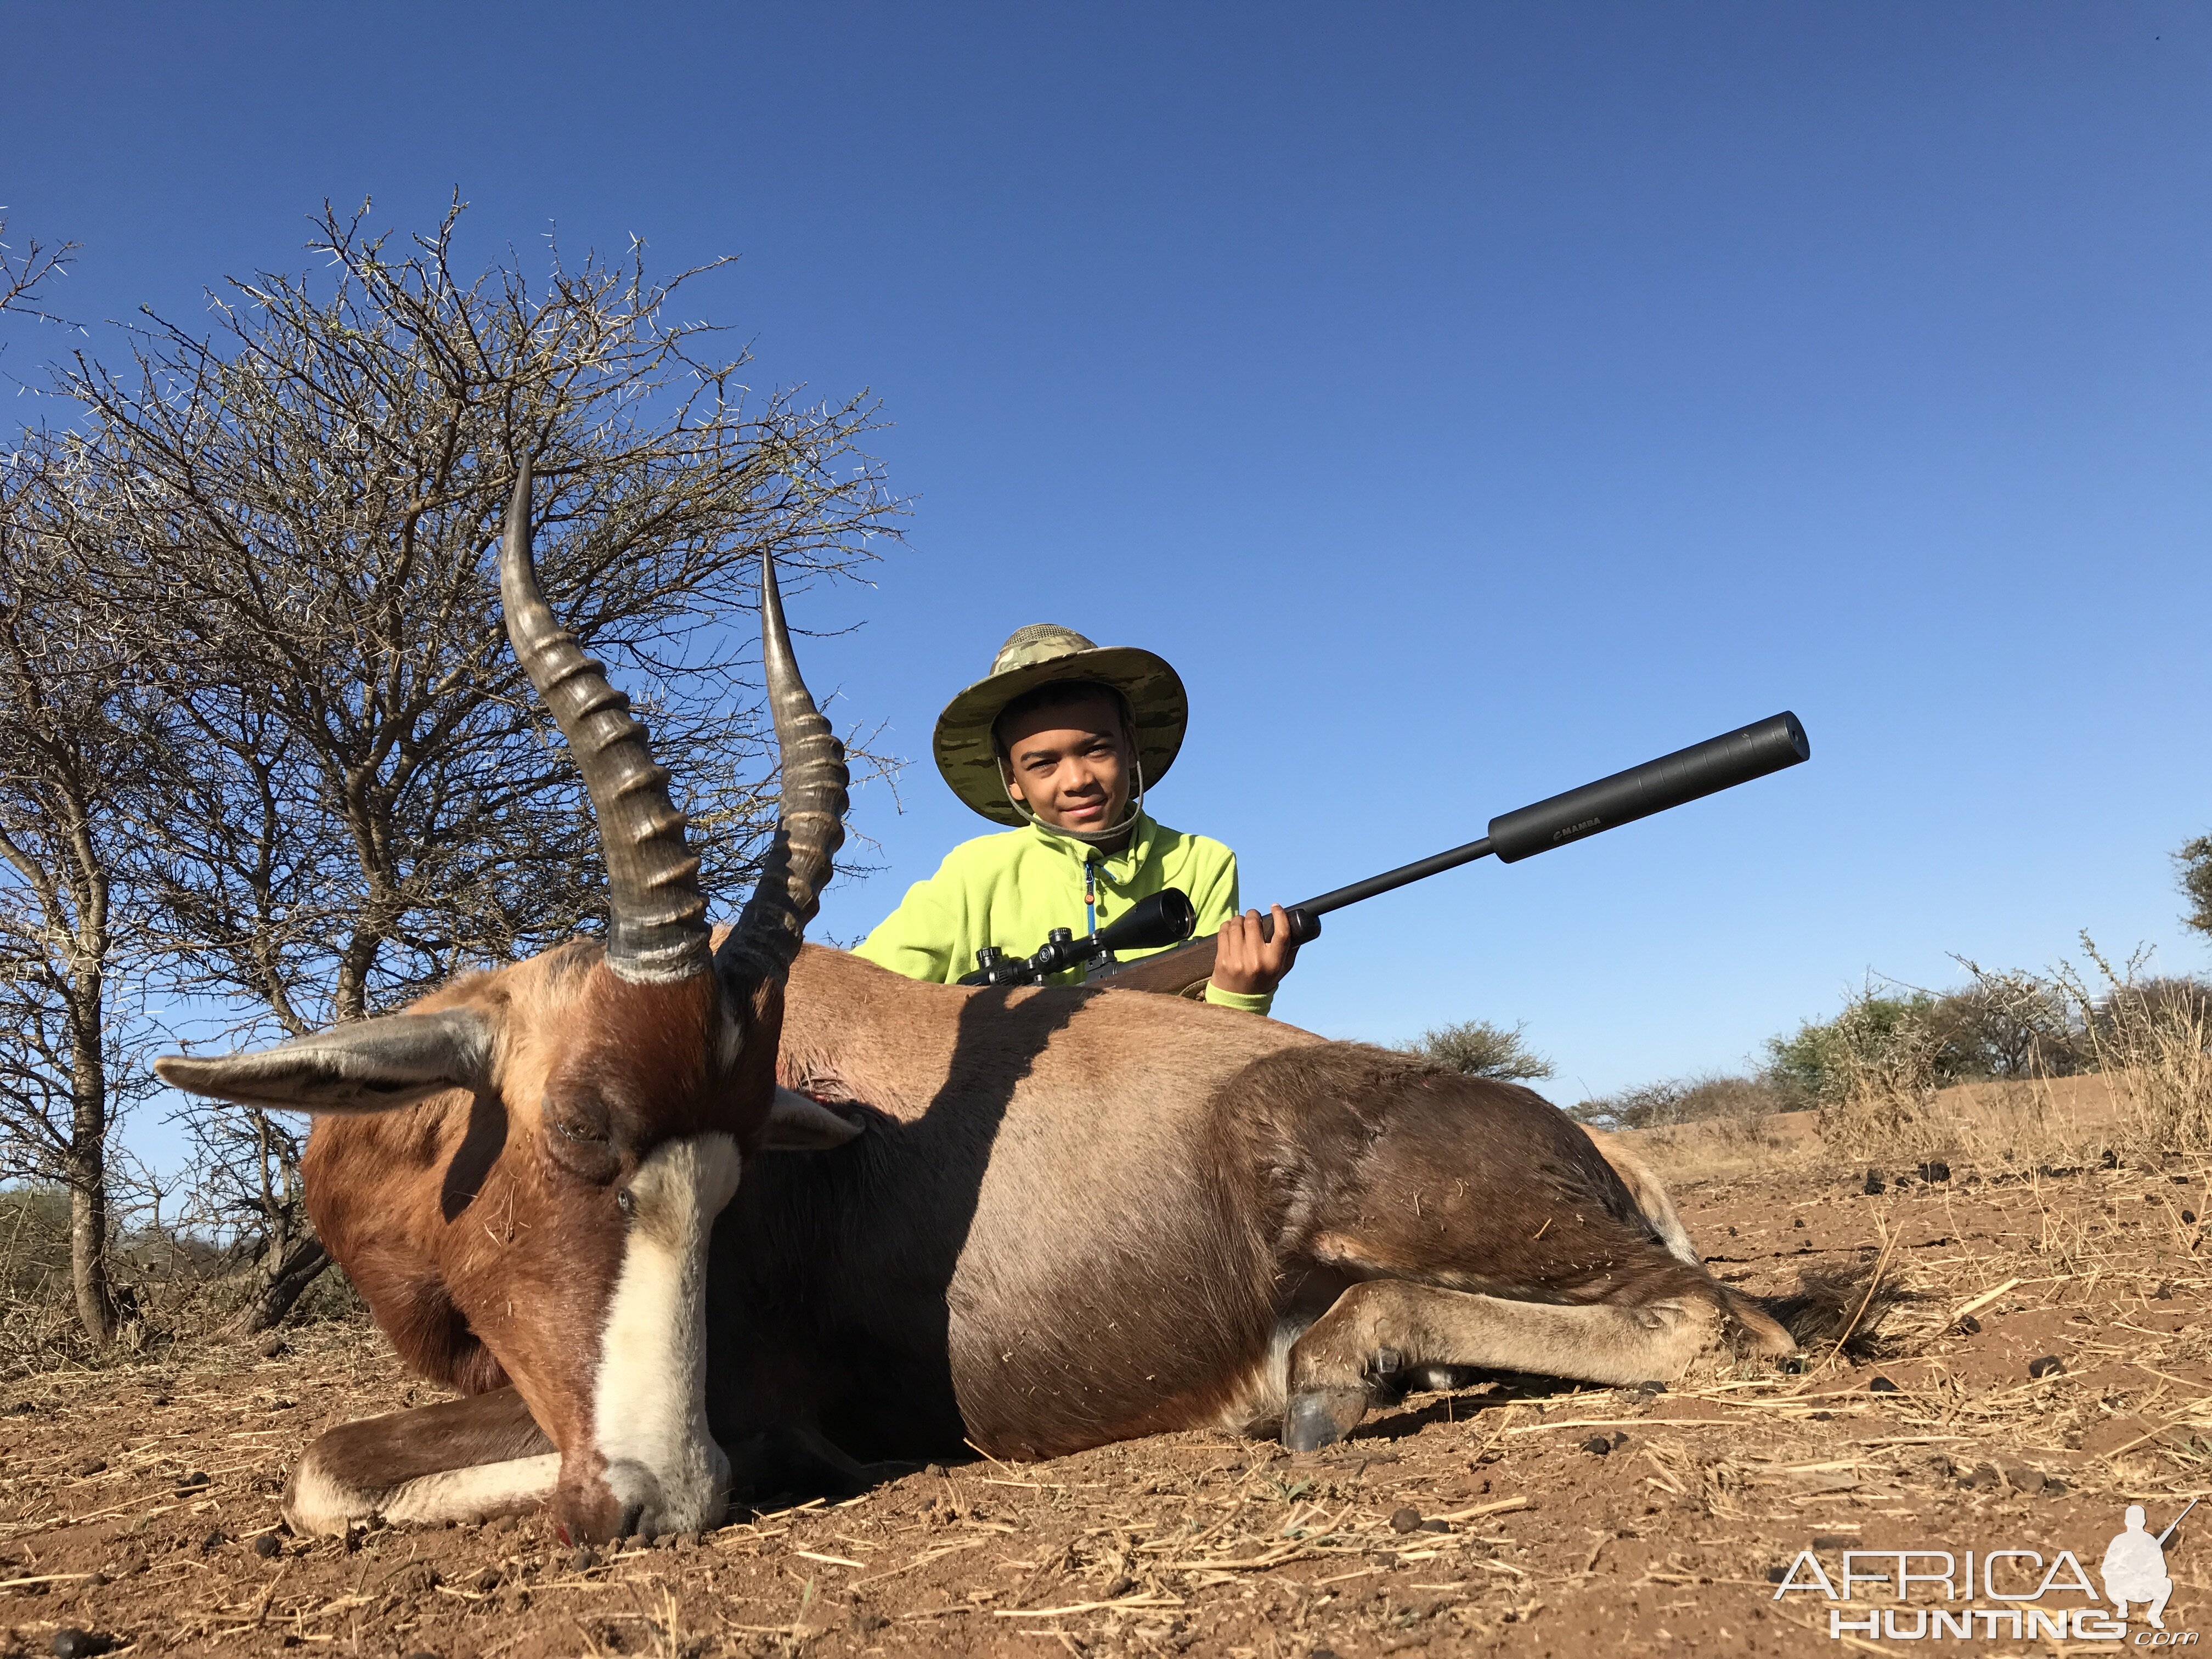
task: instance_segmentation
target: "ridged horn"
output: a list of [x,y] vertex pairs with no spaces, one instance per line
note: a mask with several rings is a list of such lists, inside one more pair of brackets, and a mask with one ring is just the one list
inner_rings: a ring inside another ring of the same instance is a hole
[[711,970],[713,957],[696,857],[687,848],[684,814],[674,805],[667,788],[671,775],[653,758],[645,726],[629,714],[629,699],[609,683],[603,664],[584,654],[574,637],[557,623],[538,582],[531,549],[532,466],[526,456],[520,468],[507,514],[499,562],[500,590],[506,627],[514,651],[570,747],[592,804],[608,874],[610,924],[605,957],[609,968],[624,980],[644,982],[678,981]]
[[763,550],[762,608],[764,678],[780,751],[781,788],[779,826],[757,885],[716,957],[716,967],[726,981],[740,983],[786,974],[832,872],[832,860],[843,838],[849,779],[843,748],[808,692],[793,657],[771,554]]

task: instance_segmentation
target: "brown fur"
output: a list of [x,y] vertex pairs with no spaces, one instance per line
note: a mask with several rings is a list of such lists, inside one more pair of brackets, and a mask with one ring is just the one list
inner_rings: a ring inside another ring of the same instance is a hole
[[802,950],[786,991],[764,988],[740,1011],[747,1036],[732,1073],[719,1078],[705,988],[627,986],[575,946],[444,993],[483,1011],[500,1033],[491,1085],[386,1114],[322,1119],[311,1144],[307,1177],[317,1223],[411,1364],[471,1391],[511,1379],[565,1460],[556,1510],[581,1531],[619,1526],[582,1429],[621,1237],[612,1186],[659,1139],[726,1127],[749,1152],[759,1143],[772,1063],[786,1085],[860,1113],[868,1131],[838,1151],[756,1159],[715,1233],[709,1279],[709,1407],[718,1440],[734,1448],[779,1431],[863,1456],[922,1453],[969,1439],[999,1456],[1044,1457],[1152,1431],[1279,1421],[1308,1436],[1343,1433],[1364,1409],[1366,1382],[1407,1363],[1555,1365],[1583,1376],[1679,1369],[1735,1324],[1759,1348],[1774,1346],[1697,1262],[1669,1251],[1645,1206],[1664,1194],[1527,1089],[1440,1073],[1396,1055],[1191,1001],[1096,989],[972,990],[915,984],[837,951]]
[[1350,1285],[1384,1278],[1519,1301],[1604,1306],[1702,1305],[1716,1333],[1734,1308],[1703,1267],[1670,1255],[1621,1178],[1580,1128],[1526,1089],[1434,1073],[1402,1057],[1180,1000],[1087,989],[977,992],[913,984],[851,957],[810,947],[792,972],[781,1065],[788,1085],[877,1110],[864,1141],[817,1158],[770,1160],[752,1173],[718,1235],[713,1293],[725,1437],[794,1419],[869,1456],[964,1434],[1000,1456],[1048,1456],[1141,1432],[1220,1424],[1267,1393],[1256,1382],[1279,1330],[1318,1319]]

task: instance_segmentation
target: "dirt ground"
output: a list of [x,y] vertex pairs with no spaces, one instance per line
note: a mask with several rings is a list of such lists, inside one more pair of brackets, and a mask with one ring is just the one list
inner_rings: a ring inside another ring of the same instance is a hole
[[[1213,1435],[1166,1436],[1036,1466],[974,1462],[916,1471],[854,1500],[747,1512],[711,1535],[595,1557],[562,1547],[540,1522],[303,1541],[281,1531],[276,1502],[287,1466],[321,1426],[426,1400],[372,1331],[319,1327],[272,1358],[246,1348],[171,1355],[160,1364],[17,1382],[0,1398],[0,1655],[114,1650],[193,1655],[326,1650],[374,1656],[1158,1653],[1304,1659],[1401,1652],[1803,1654],[1892,1647],[1887,1633],[1830,1636],[1831,1607],[1854,1622],[1898,1607],[1885,1580],[1847,1605],[1775,1584],[1805,1549],[1832,1579],[1845,1549],[2072,1551],[2092,1576],[2130,1501],[2145,1504],[2154,1532],[2212,1483],[2212,1340],[2199,1329],[2209,1279],[2197,1258],[2206,1171],[2178,1164],[1939,1180],[1884,1170],[1884,1188],[1802,1161],[1725,1180],[1673,1181],[1685,1221],[1718,1273],[1759,1293],[1790,1291],[1801,1268],[1886,1261],[1923,1297],[1889,1316],[1887,1354],[1864,1364],[1814,1356],[1801,1375],[1750,1369],[1663,1392],[1561,1389],[1504,1378],[1455,1395],[1414,1395],[1319,1455]],[[2211,1625],[2212,1525],[2169,1538],[2170,1632]],[[2000,1621],[1962,1644],[1969,1652],[2058,1651],[2050,1637],[2015,1641]],[[2037,1607],[2082,1607],[2081,1593],[2049,1592]]]

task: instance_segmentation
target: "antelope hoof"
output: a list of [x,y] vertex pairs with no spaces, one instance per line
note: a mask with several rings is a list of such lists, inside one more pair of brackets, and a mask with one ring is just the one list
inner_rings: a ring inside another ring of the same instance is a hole
[[1286,1407],[1281,1438],[1285,1448],[1293,1452],[1310,1452],[1341,1440],[1363,1419],[1368,1405],[1364,1389],[1314,1389],[1294,1395]]

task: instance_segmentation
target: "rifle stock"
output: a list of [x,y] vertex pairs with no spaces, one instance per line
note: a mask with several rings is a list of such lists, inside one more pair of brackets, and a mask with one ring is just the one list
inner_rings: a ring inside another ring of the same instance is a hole
[[[1201,995],[1217,963],[1218,935],[1210,935],[1127,963],[1118,963],[1095,976],[1095,982],[1109,983],[1112,988],[1191,997]],[[1288,908],[1293,939],[1301,945],[1318,936],[1322,929],[1319,915],[1304,906]],[[1273,915],[1266,913],[1259,919],[1263,939],[1273,939]]]
[[1200,996],[1210,979],[1217,959],[1218,935],[1209,935],[1189,944],[1120,965],[1097,981],[1115,988],[1186,996]]

